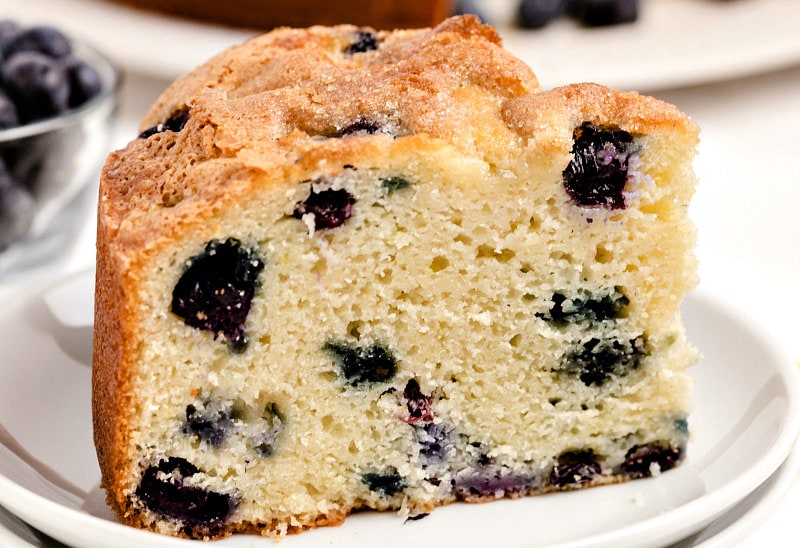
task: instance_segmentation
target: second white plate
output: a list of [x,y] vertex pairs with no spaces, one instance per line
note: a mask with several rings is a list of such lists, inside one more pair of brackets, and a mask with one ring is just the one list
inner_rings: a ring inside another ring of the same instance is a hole
[[[690,418],[695,434],[686,464],[655,478],[594,489],[478,505],[456,504],[438,509],[422,521],[406,522],[392,513],[363,513],[350,517],[342,527],[320,529],[284,539],[280,547],[437,545],[488,546],[502,534],[504,546],[663,546],[697,532],[744,499],[775,472],[788,455],[800,429],[800,393],[796,371],[777,354],[757,330],[716,302],[693,294],[684,305],[689,336],[705,354],[705,361],[692,369],[696,387],[695,408]],[[0,312],[0,352],[4,357],[0,369],[0,503],[25,521],[61,542],[80,548],[115,546],[187,546],[191,542],[160,536],[119,525],[104,504],[92,442],[90,406],[92,303],[92,275],[87,273],[24,298]],[[220,541],[219,545],[232,548],[275,545],[270,539],[239,536]]]

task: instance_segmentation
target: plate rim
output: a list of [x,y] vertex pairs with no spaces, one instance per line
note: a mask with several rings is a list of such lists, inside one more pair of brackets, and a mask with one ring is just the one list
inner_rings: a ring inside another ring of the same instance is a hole
[[[653,541],[674,542],[706,526],[733,507],[772,476],[788,458],[800,435],[800,373],[769,332],[756,322],[746,322],[741,319],[741,311],[718,295],[700,288],[689,293],[686,297],[725,316],[747,331],[768,354],[787,394],[783,427],[766,453],[736,478],[681,505],[654,516],[607,531],[580,538],[549,544],[548,548],[618,547],[621,542],[647,537]],[[65,543],[75,536],[61,526],[53,528],[43,516],[61,515],[59,522],[71,522],[73,530],[90,525],[95,536],[100,532],[103,539],[112,534],[114,539],[125,540],[120,546],[137,546],[148,538],[158,540],[159,546],[186,546],[194,541],[164,535],[134,528],[67,506],[34,492],[15,482],[0,471],[0,504],[7,510],[27,523],[57,540]],[[90,268],[53,280],[36,284],[3,301],[4,306],[0,318],[4,318],[36,297],[43,297],[49,292],[68,284],[94,277],[94,269]],[[663,526],[678,519],[691,525],[668,531]],[[711,505],[713,512],[705,510]],[[693,463],[687,460],[686,467]]]

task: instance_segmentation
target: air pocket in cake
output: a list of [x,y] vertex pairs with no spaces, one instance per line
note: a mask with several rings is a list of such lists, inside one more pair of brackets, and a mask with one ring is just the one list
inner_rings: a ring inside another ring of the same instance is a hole
[[238,239],[230,238],[224,241],[209,241],[203,252],[186,261],[186,268],[173,290],[171,311],[183,319],[186,324],[197,329],[212,331],[215,338],[221,335],[228,341],[232,352],[243,352],[248,342],[245,331],[245,325],[257,284],[259,274],[265,265],[255,251],[244,246]]
[[178,457],[170,457],[146,469],[135,494],[147,509],[161,516],[175,520],[181,523],[187,534],[197,536],[212,535],[222,528],[236,507],[235,499],[230,495],[216,492],[201,486],[203,474],[197,467],[185,459]]
[[562,173],[564,187],[567,193],[576,204],[583,207],[603,207],[611,210],[624,209],[628,206],[625,189],[629,173],[629,160],[639,152],[631,134],[616,128],[599,127],[587,122],[574,130],[573,158]]

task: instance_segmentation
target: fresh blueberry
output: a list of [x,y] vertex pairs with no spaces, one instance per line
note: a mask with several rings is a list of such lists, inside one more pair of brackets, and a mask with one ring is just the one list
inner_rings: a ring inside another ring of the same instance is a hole
[[31,194],[22,186],[15,181],[6,168],[5,164],[0,158],[0,250],[4,249],[27,233],[31,226],[35,215],[36,204]]
[[13,20],[0,20],[0,61],[4,58],[9,45],[15,40],[17,36],[23,32],[24,28]]
[[220,448],[232,424],[232,407],[228,405],[221,405],[217,402],[208,401],[198,406],[191,404],[186,407],[186,422],[184,428],[184,432],[195,436],[215,448]]
[[60,59],[65,57],[72,53],[72,48],[69,39],[59,30],[50,26],[35,26],[18,32],[8,43],[5,49],[5,54],[9,56],[17,52],[39,52],[53,59]]
[[652,476],[655,465],[661,473],[674,468],[684,459],[685,451],[681,448],[672,447],[667,444],[654,443],[641,446],[634,446],[627,453],[624,461],[621,467],[622,472],[636,478],[647,477]]
[[164,122],[148,128],[141,132],[138,136],[139,139],[145,139],[153,135],[167,131],[178,132],[183,129],[190,118],[190,114],[188,109],[179,109],[171,114],[169,118]]
[[315,230],[330,229],[343,225],[352,215],[355,199],[346,189],[329,189],[318,191],[312,190],[308,198],[297,204],[293,217],[300,219],[307,214],[313,216]]
[[546,314],[537,313],[536,316],[553,323],[561,325],[571,323],[590,323],[616,319],[620,317],[624,309],[629,303],[629,299],[616,288],[612,292],[600,294],[595,294],[582,290],[569,298],[564,293],[556,292],[551,298],[552,306]]
[[22,51],[13,54],[4,61],[0,67],[0,74],[4,88],[17,107],[20,120],[22,124],[56,115],[68,109],[69,104],[70,88],[68,75],[63,64],[42,53],[34,51]]
[[602,472],[602,468],[592,451],[570,451],[559,456],[557,464],[553,467],[549,479],[550,484],[561,487],[581,485],[591,481]]
[[377,50],[379,46],[379,41],[378,37],[375,33],[365,30],[358,30],[355,34],[353,42],[345,49],[345,53],[349,55]]
[[600,386],[612,378],[625,375],[629,371],[638,367],[644,352],[644,339],[641,337],[627,341],[622,341],[615,339],[603,339],[593,338],[567,354],[564,359],[563,370],[568,374],[577,375],[586,386]]
[[333,356],[347,384],[351,386],[360,386],[388,382],[394,377],[397,367],[396,360],[389,350],[379,343],[364,347],[355,347],[344,343],[331,341],[325,344],[323,348]]
[[586,207],[603,207],[614,210],[627,208],[623,192],[627,179],[629,158],[635,151],[631,134],[625,131],[617,129],[598,128],[589,123],[585,123],[574,131],[573,158],[562,174],[565,190],[576,204]]
[[0,130],[18,126],[20,122],[16,106],[9,96],[0,87]]
[[64,61],[65,66],[70,85],[69,105],[71,109],[83,104],[99,94],[102,88],[102,83],[100,75],[92,66],[78,58],[73,56],[69,56]]
[[407,383],[404,390],[403,395],[406,400],[406,405],[409,415],[405,421],[410,424],[421,422],[429,422],[433,420],[434,416],[431,407],[431,398],[421,392],[419,384],[416,380],[412,378]]
[[564,11],[566,0],[522,0],[519,5],[517,11],[517,22],[521,27],[529,29],[537,29],[542,28],[562,15]]
[[235,503],[230,495],[215,492],[196,486],[186,485],[185,480],[190,477],[201,472],[198,468],[185,459],[178,457],[172,457],[160,461],[158,465],[149,467],[144,473],[135,493],[147,509],[168,518],[174,519],[182,523],[187,533],[192,536],[200,536],[212,534],[222,528],[235,508]]
[[265,265],[255,251],[244,247],[240,241],[230,238],[224,241],[210,241],[203,252],[187,261],[186,269],[173,290],[171,311],[183,319],[186,324],[192,327],[213,332],[215,337],[223,335],[228,339],[232,352],[243,352],[248,342],[244,327],[256,289],[259,274]]
[[592,27],[614,25],[635,22],[638,18],[638,12],[639,0],[570,0],[567,11],[568,15],[584,25]]

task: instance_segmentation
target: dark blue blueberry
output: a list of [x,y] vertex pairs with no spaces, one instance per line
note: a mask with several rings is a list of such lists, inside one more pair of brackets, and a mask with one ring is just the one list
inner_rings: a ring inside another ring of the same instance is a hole
[[6,168],[5,163],[0,158],[0,250],[4,249],[27,233],[31,226],[35,215],[36,205],[32,196],[28,190],[15,181]]
[[685,452],[683,448],[676,448],[666,444],[653,443],[641,446],[634,446],[627,453],[624,461],[620,468],[622,472],[635,478],[648,477],[652,475],[653,471],[653,465],[657,465],[660,472],[664,472],[673,468],[679,464],[684,458]]
[[620,317],[623,310],[629,303],[629,299],[615,288],[613,292],[602,295],[593,295],[586,291],[582,291],[575,295],[570,297],[568,302],[567,296],[559,292],[554,293],[551,299],[553,304],[547,314],[536,314],[536,316],[556,324],[561,324],[591,322],[597,322],[616,319]]
[[78,58],[73,56],[68,56],[64,62],[70,86],[69,104],[70,108],[74,108],[83,104],[99,94],[102,88],[102,82],[99,74],[92,66]]
[[67,72],[63,64],[42,53],[34,51],[24,51],[12,54],[0,65],[0,77],[9,97],[15,102],[21,124],[53,116],[67,110],[69,103],[70,87]]
[[4,51],[6,56],[10,56],[14,53],[21,52],[39,52],[53,59],[60,59],[72,54],[72,49],[71,44],[68,38],[59,30],[50,26],[35,26],[23,30],[15,35],[7,44]]
[[362,474],[362,482],[372,491],[384,496],[392,496],[402,491],[406,486],[405,481],[395,467],[390,467],[382,472],[368,472]]
[[635,22],[638,18],[639,0],[570,0],[567,9],[567,14],[583,25],[593,27],[614,25]]
[[330,189],[318,191],[312,191],[308,198],[297,204],[293,217],[300,219],[307,214],[311,214],[314,219],[315,230],[335,228],[344,224],[352,215],[355,199],[346,189]]
[[13,20],[0,20],[0,61],[4,58],[9,45],[11,44],[18,35],[24,31],[24,28]]
[[494,498],[499,494],[505,497],[514,497],[522,495],[535,486],[536,482],[534,478],[513,474],[503,475],[499,470],[490,468],[484,471],[479,471],[473,475],[460,478],[455,481],[454,488],[456,495],[460,498],[467,501],[488,498]]
[[622,341],[615,339],[603,339],[593,338],[565,356],[563,368],[568,374],[577,375],[586,386],[600,386],[613,377],[624,375],[629,371],[638,367],[643,353],[645,344],[642,337],[626,341]]
[[15,105],[11,98],[0,87],[0,129],[6,129],[18,126],[20,123],[19,116]]
[[397,191],[402,190],[411,186],[411,184],[406,178],[398,176],[394,176],[382,179],[381,180],[381,185],[383,189],[390,193]]
[[431,407],[431,397],[422,393],[418,382],[412,378],[407,383],[404,390],[403,395],[406,400],[406,405],[409,415],[406,421],[410,424],[421,422],[429,422],[433,420],[434,416]]
[[244,327],[256,289],[259,274],[265,265],[254,250],[246,248],[236,239],[230,238],[224,241],[210,241],[203,252],[187,261],[186,269],[173,290],[171,311],[183,319],[186,324],[192,327],[213,332],[215,336],[223,335],[228,339],[232,352],[243,352],[248,342]]
[[388,382],[394,377],[397,367],[396,360],[389,350],[378,342],[366,347],[355,347],[344,343],[330,341],[322,348],[332,354],[347,384],[354,386],[360,386]]
[[178,457],[172,457],[160,461],[158,465],[149,467],[144,473],[135,494],[147,509],[160,515],[181,522],[189,536],[201,536],[213,534],[221,529],[235,508],[235,503],[230,495],[218,493],[200,487],[187,485],[184,480],[201,472],[198,468],[185,459]]
[[201,440],[216,448],[221,446],[232,424],[232,410],[231,406],[222,406],[216,403],[206,402],[199,407],[191,404],[186,407],[186,423],[183,431],[196,436]]
[[379,46],[379,40],[377,35],[370,31],[364,30],[360,30],[355,33],[354,40],[345,50],[346,54],[351,55],[356,53],[360,53],[377,50]]
[[565,8],[566,0],[522,0],[519,5],[517,11],[517,22],[521,27],[529,29],[537,29],[542,28],[562,15]]
[[614,210],[627,208],[623,192],[627,179],[629,157],[634,151],[632,135],[624,130],[599,128],[589,123],[585,123],[574,131],[573,159],[562,174],[565,190],[576,204],[587,207],[603,207]]
[[591,481],[602,472],[602,468],[592,451],[574,451],[564,453],[559,456],[557,464],[552,469],[549,479],[550,484],[561,487],[581,485]]
[[164,122],[146,129],[139,134],[138,139],[145,139],[153,135],[167,131],[178,132],[182,130],[190,118],[190,114],[188,109],[181,109],[176,111]]
[[362,136],[374,134],[381,132],[384,128],[382,124],[368,119],[360,119],[352,123],[333,133],[331,136],[335,138],[339,138],[349,136]]

